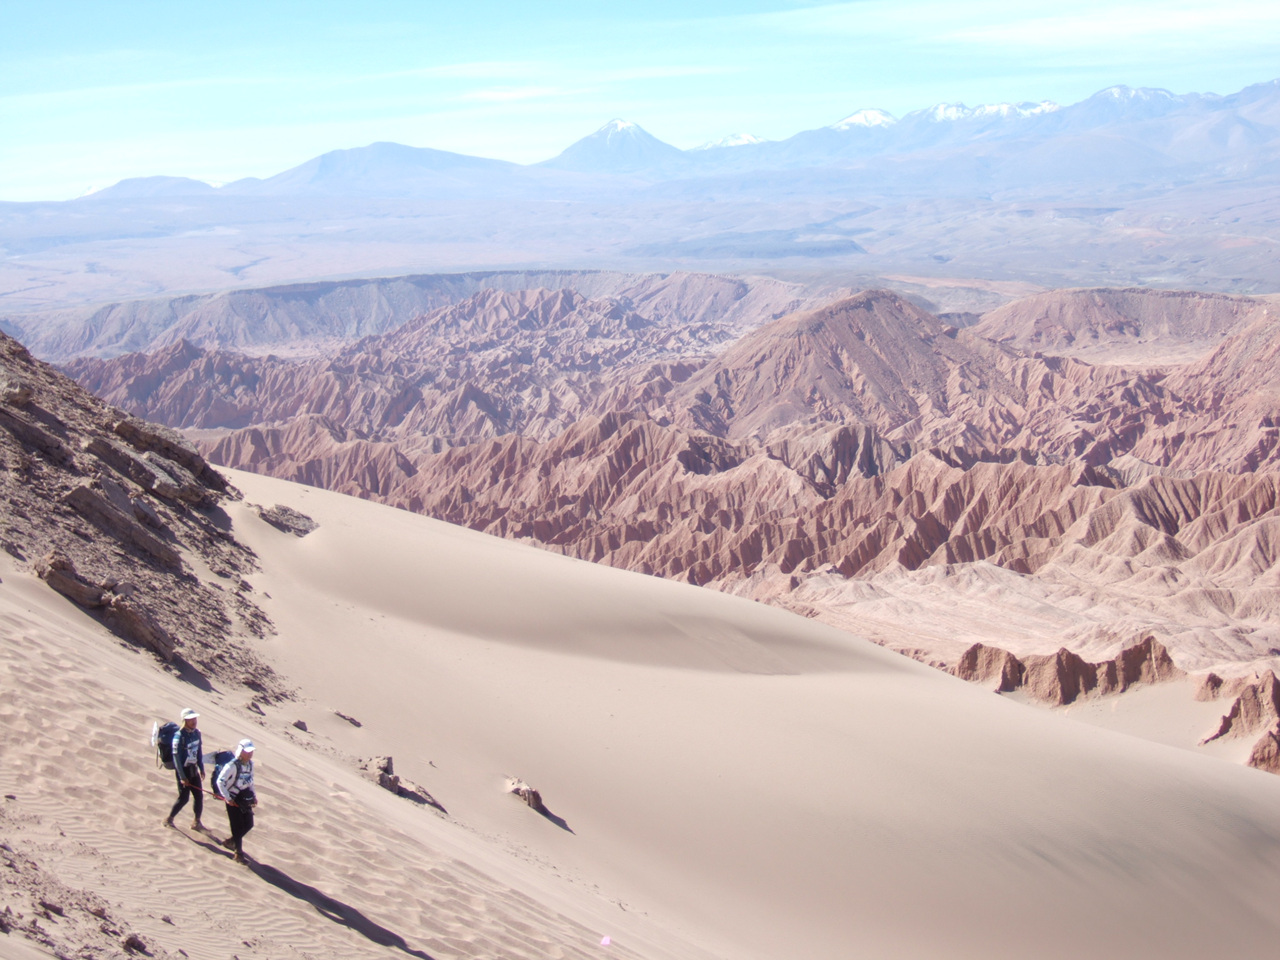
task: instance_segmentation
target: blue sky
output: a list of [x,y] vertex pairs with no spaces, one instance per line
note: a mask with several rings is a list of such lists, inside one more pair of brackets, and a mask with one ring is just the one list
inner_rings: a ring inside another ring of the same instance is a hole
[[1112,83],[1225,93],[1280,76],[1280,3],[1239,0],[1204,2],[1121,0],[1034,4],[1005,1],[880,0],[827,4],[786,1],[609,3],[397,2],[118,3],[0,0],[0,200],[65,199],[129,176],[167,174],[216,181],[273,174],[327,150],[386,140],[524,162],[546,159],[615,116],[634,120],[660,138],[684,148],[741,131],[777,139],[835,121],[864,106],[900,114],[942,101],[1079,100]]

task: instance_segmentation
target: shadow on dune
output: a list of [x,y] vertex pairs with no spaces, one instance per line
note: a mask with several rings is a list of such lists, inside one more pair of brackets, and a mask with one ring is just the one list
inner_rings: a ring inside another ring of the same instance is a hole
[[247,866],[249,870],[260,878],[287,893],[310,904],[321,914],[336,923],[350,929],[376,944],[397,949],[410,956],[426,960],[435,960],[428,954],[419,950],[411,949],[402,937],[371,920],[358,910],[330,897],[313,887],[295,880],[277,868],[250,860]]
[[565,819],[556,815],[545,807],[539,813],[545,818],[562,829],[576,836],[575,832],[570,828]]
[[[193,843],[209,851],[225,858],[230,858],[233,854],[219,844],[213,836],[212,832],[206,827],[204,834],[195,834],[182,830],[176,831],[181,835]],[[203,835],[211,838],[213,843],[202,839]]]
[[214,692],[214,688],[205,674],[180,655],[175,654],[170,664],[175,669],[180,679],[185,682],[190,684],[203,692],[209,693]]
[[416,804],[420,805],[429,806],[443,814],[448,815],[448,811],[443,806],[440,802],[424,790],[420,788],[414,789],[406,789],[402,787],[397,795],[404,798]]

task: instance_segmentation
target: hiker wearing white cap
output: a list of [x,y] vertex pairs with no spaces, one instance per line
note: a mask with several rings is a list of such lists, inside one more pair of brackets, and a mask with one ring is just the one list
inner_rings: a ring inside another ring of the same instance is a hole
[[180,713],[181,724],[172,737],[172,755],[179,793],[177,799],[165,821],[166,826],[173,827],[175,817],[187,803],[188,797],[192,798],[194,818],[192,824],[193,830],[203,830],[202,824],[204,764],[201,733],[197,728],[198,713],[193,708],[186,708]]
[[216,789],[218,794],[226,800],[229,824],[232,835],[221,845],[235,851],[235,862],[245,863],[242,848],[242,839],[254,826],[254,808],[257,804],[254,788],[254,775],[253,756],[255,748],[251,739],[243,739],[236,745],[234,761],[225,764],[217,778]]

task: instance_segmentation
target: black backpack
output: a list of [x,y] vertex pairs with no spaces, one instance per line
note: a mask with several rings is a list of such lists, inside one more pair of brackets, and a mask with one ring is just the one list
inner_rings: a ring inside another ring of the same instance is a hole
[[172,741],[179,729],[177,722],[169,721],[158,727],[155,741],[158,763],[167,769],[174,770],[174,761],[172,749]]
[[222,750],[215,753],[213,759],[213,768],[211,786],[213,793],[225,800],[230,799],[222,794],[218,788],[218,780],[223,769],[230,763],[236,763],[239,768],[239,762],[233,752],[229,750]]

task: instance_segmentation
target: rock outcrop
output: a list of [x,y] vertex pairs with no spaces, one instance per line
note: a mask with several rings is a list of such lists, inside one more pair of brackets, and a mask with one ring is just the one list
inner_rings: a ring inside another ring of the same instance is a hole
[[1021,687],[1026,673],[1025,665],[1009,651],[979,643],[973,645],[965,651],[951,670],[960,679],[986,686],[997,692],[1011,692]]
[[1280,682],[1272,671],[1266,670],[1251,681],[1242,679],[1228,688],[1238,691],[1216,729],[1203,739],[1205,743],[1220,739],[1234,739],[1251,735],[1280,719]]
[[88,582],[77,574],[73,561],[60,551],[54,550],[35,564],[34,568],[38,576],[56,591],[71,599],[81,606],[89,608],[102,607],[106,602],[106,591],[100,586]]
[[964,680],[983,684],[999,692],[1022,691],[1034,700],[1053,705],[1066,705],[1084,697],[1120,693],[1136,685],[1164,682],[1184,677],[1185,673],[1174,664],[1166,648],[1153,637],[1147,636],[1137,643],[1124,649],[1114,659],[1092,664],[1071,651],[1062,648],[1052,655],[1029,656],[1019,659],[1003,649],[976,643],[965,652],[951,669],[952,673]]
[[365,776],[389,792],[399,794],[401,783],[399,776],[394,773],[393,758],[389,756],[378,756],[360,761],[359,765]]
[[257,567],[253,552],[226,533],[219,502],[234,493],[192,445],[170,429],[126,417],[31,355],[16,341],[0,335],[0,381],[9,385],[0,401],[0,495],[6,504],[3,547],[13,558],[30,566],[50,587],[90,613],[121,638],[184,670],[239,685],[248,679],[268,699],[285,695],[281,682],[253,650],[253,642],[271,628],[269,620],[238,585]]
[[1280,774],[1280,723],[1273,723],[1254,745],[1247,761],[1247,765],[1274,774]]
[[[395,773],[393,759],[389,756],[378,756],[359,761],[359,767],[365,776],[387,791],[418,804],[430,806],[442,813],[447,813],[444,807],[423,787]],[[305,724],[301,729],[305,730]]]
[[521,779],[517,778],[508,778],[505,785],[506,792],[513,794],[537,812],[545,814],[547,812],[539,792]]

